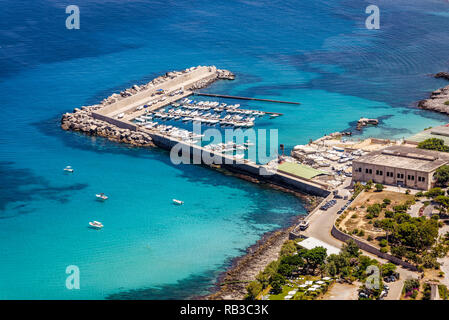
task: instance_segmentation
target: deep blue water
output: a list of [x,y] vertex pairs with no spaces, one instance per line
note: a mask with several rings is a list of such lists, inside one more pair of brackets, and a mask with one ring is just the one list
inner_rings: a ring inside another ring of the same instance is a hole
[[[174,166],[165,151],[130,148],[100,139],[62,131],[59,127],[60,115],[76,107],[92,104],[135,83],[142,83],[165,72],[197,65],[214,65],[237,73],[237,80],[217,82],[205,91],[299,101],[299,106],[250,102],[242,105],[284,113],[280,118],[261,121],[258,127],[279,129],[279,142],[291,147],[330,132],[351,128],[359,117],[382,117],[381,126],[364,131],[363,136],[400,138],[448,120],[445,116],[416,109],[415,103],[446,82],[432,78],[429,74],[448,69],[449,4],[443,0],[375,1],[381,12],[381,30],[366,30],[365,23],[367,1],[324,0],[308,1],[134,1],[130,2],[80,0],[81,30],[66,30],[65,25],[67,3],[62,1],[0,1],[0,94],[1,98],[0,161],[0,298],[60,298],[64,299],[141,298],[158,299],[183,298],[207,292],[232,258],[240,255],[266,232],[287,225],[295,215],[306,213],[302,202],[293,196],[261,187],[205,168],[190,165]],[[80,267],[81,290],[67,290],[65,269],[69,264]],[[86,228],[87,221],[101,220],[106,228],[97,232]],[[97,192],[106,192],[111,198],[104,204],[92,199]],[[172,205],[171,198],[182,198],[186,205],[178,207]],[[61,174],[67,164],[76,169],[73,175]]]

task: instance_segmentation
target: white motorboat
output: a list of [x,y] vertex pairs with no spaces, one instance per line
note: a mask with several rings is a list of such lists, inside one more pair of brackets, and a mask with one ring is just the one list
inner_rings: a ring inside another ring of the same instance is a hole
[[65,166],[67,167],[63,169],[65,170],[63,171],[73,173],[74,171],[74,169],[70,166]]
[[174,199],[173,198],[173,203],[177,205],[181,205],[185,203],[184,202],[180,200]]
[[95,221],[91,221],[90,223],[89,221],[89,226],[92,228],[96,229],[100,229],[103,228],[103,224],[101,222]]
[[99,193],[101,194],[96,194],[96,198],[99,200],[104,201],[108,199],[108,197],[103,193]]

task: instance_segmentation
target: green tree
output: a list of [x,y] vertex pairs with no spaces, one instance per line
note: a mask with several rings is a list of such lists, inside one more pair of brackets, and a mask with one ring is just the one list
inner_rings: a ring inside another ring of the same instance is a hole
[[320,265],[323,264],[327,256],[327,250],[323,247],[316,247],[312,249],[307,251],[303,256],[303,257],[306,261],[306,267],[312,271],[312,274],[315,273],[315,269]]
[[345,244],[344,243],[341,250],[349,255],[349,257],[357,257],[360,255],[360,251],[359,248],[356,243],[353,239],[348,239]]
[[449,147],[444,144],[444,140],[436,138],[429,138],[419,143],[417,147],[421,149],[433,150],[438,151],[445,152],[449,152]]
[[256,298],[262,290],[262,284],[258,281],[252,281],[247,287],[247,294],[245,295],[245,299],[248,300],[255,300]]
[[272,288],[272,290],[274,294],[278,294],[282,292],[282,287],[285,283],[286,282],[285,277],[280,274],[277,273],[271,277],[270,280],[270,284]]
[[444,186],[442,187],[447,187],[449,182],[449,165],[444,165],[436,169],[434,176],[434,177],[439,185]]
[[286,263],[281,263],[278,269],[278,273],[286,277],[292,276],[291,275],[294,269],[293,266],[290,265]]
[[383,276],[389,276],[393,274],[396,271],[397,267],[397,266],[391,263],[381,264],[381,271]]

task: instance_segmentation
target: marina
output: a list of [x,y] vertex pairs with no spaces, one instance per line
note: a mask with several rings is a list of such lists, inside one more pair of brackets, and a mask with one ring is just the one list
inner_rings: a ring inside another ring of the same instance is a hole
[[[250,176],[256,179],[308,194],[322,196],[327,196],[333,187],[325,181],[314,180],[310,177],[277,170],[277,161],[282,159],[278,157],[267,163],[258,163],[256,159],[247,159],[246,152],[258,142],[244,141],[240,143],[229,141],[219,141],[209,146],[202,141],[203,134],[194,132],[190,129],[192,124],[223,129],[245,129],[254,127],[259,120],[274,120],[283,114],[253,109],[241,108],[241,104],[231,104],[215,101],[199,101],[188,98],[193,94],[193,89],[204,87],[219,79],[234,79],[233,75],[230,71],[218,69],[214,66],[199,66],[186,69],[180,72],[173,72],[160,83],[154,84],[154,80],[142,90],[117,101],[109,96],[101,106],[86,107],[72,114],[64,114],[62,121],[62,127],[67,129],[78,126],[78,121],[72,116],[85,112],[93,121],[88,120],[81,127],[85,126],[84,131],[92,132],[92,127],[106,136],[111,136],[121,142],[143,145],[153,144],[169,151],[174,147],[187,152],[187,157],[196,164],[204,164],[214,167],[219,166],[233,172]],[[213,158],[213,163],[204,163],[204,159]],[[83,114],[79,119],[86,121]]]

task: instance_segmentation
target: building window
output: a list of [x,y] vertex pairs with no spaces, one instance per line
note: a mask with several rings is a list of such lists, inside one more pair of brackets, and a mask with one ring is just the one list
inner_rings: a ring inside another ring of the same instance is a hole
[[404,174],[398,173],[397,176],[398,179],[403,179],[404,178]]
[[386,172],[388,178],[389,177],[393,177],[393,172]]
[[425,181],[425,177],[418,177],[418,181],[420,182],[424,182]]
[[365,171],[365,173],[370,174],[372,174],[372,169],[370,169],[366,168]]
[[376,175],[383,175],[383,172],[380,170],[376,170]]
[[362,172],[362,168],[360,166],[358,169],[358,172]]

